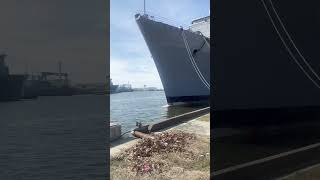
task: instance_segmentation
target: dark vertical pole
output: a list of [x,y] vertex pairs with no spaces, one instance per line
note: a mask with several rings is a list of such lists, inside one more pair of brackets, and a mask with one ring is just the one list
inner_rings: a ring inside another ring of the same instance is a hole
[[58,63],[59,79],[61,80],[62,78],[62,63],[60,60]]
[[144,14],[146,14],[145,7],[145,0],[144,1]]

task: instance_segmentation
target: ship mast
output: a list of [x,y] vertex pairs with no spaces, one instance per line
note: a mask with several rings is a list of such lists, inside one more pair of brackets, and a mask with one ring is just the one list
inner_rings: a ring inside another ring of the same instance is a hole
[[61,81],[62,77],[62,62],[60,61],[58,61],[58,70],[59,78]]
[[146,14],[145,5],[145,0],[144,1],[144,16]]

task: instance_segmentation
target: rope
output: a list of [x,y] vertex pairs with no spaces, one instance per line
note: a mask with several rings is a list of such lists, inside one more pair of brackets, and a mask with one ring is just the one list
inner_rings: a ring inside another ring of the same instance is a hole
[[204,47],[205,43],[205,41],[204,41],[201,46],[200,48],[196,49],[194,49],[192,54],[194,58],[196,56],[198,52],[200,52],[203,47]]
[[270,3],[272,8],[275,13],[276,16],[285,32],[290,41],[298,53],[299,55],[303,60],[308,67],[311,71],[317,78],[319,81],[320,79],[320,77],[318,75],[310,65],[302,54],[297,47],[294,42],[290,35],[286,29],[284,25],[275,8],[273,4],[272,0],[269,0]]
[[200,78],[202,78],[202,82],[205,83],[206,87],[209,89],[210,89],[210,85],[206,80],[202,74],[195,61],[191,53],[191,51],[185,35],[184,33],[184,36],[187,49],[189,52],[189,56],[191,59],[192,64],[193,62],[193,66],[198,72],[198,77],[200,74]]
[[[201,73],[199,73],[200,71],[196,64],[192,55],[191,56],[191,51],[188,43],[187,42],[184,32],[182,32],[182,35],[186,49],[188,53],[190,60],[198,75],[201,80],[203,79],[203,77]],[[207,84],[207,82],[204,83]]]
[[126,132],[125,132],[120,135],[120,136],[113,140],[114,141],[119,139],[124,135],[130,132],[131,132],[131,130]]
[[182,35],[185,46],[189,56],[189,58],[193,66],[193,67],[195,70],[202,83],[210,90],[210,85],[203,76],[196,63],[194,59],[190,50],[189,44],[188,44],[183,28],[182,30]]
[[275,24],[274,20],[273,20],[269,11],[264,1],[265,0],[261,0],[262,3],[267,13],[270,20],[278,35],[286,49],[290,55],[294,60],[299,67],[303,72],[309,79],[310,80],[314,83],[314,85],[320,89],[320,85],[309,75],[299,62],[293,54],[292,52],[284,40]]
[[182,33],[184,42],[188,53],[189,57],[194,68],[197,73],[197,74],[204,85],[209,89],[210,89],[210,85],[209,84],[205,79],[202,74],[197,65],[195,62],[195,61],[191,53],[190,48],[188,44],[185,36],[184,31]]
[[208,43],[206,38],[200,31],[200,34],[209,48],[210,48],[210,43]]
[[204,83],[208,89],[210,89],[210,85],[206,80],[199,69],[191,53],[191,51],[186,39],[186,37],[184,37],[185,39],[186,46],[189,56],[190,59],[193,66],[197,73],[199,77],[203,84]]

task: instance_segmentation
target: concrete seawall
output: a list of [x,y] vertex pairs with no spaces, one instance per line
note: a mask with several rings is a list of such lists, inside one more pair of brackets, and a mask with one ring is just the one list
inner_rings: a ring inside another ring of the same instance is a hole
[[183,114],[161,121],[157,123],[154,123],[149,125],[143,126],[139,128],[134,129],[134,131],[137,131],[147,133],[158,131],[168,127],[172,126],[188,121],[196,118],[209,113],[210,111],[210,107],[205,107],[207,108],[204,108],[194,111]]

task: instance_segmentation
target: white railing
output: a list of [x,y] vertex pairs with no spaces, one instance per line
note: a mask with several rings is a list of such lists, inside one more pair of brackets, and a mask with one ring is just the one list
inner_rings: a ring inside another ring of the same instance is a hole
[[176,21],[170,18],[163,17],[159,15],[149,12],[146,11],[144,14],[144,11],[136,11],[135,14],[139,14],[143,16],[144,15],[150,19],[154,21],[164,23],[172,26],[179,27],[183,27],[185,29],[189,29],[190,25],[189,23],[189,25],[181,23],[179,23]]

